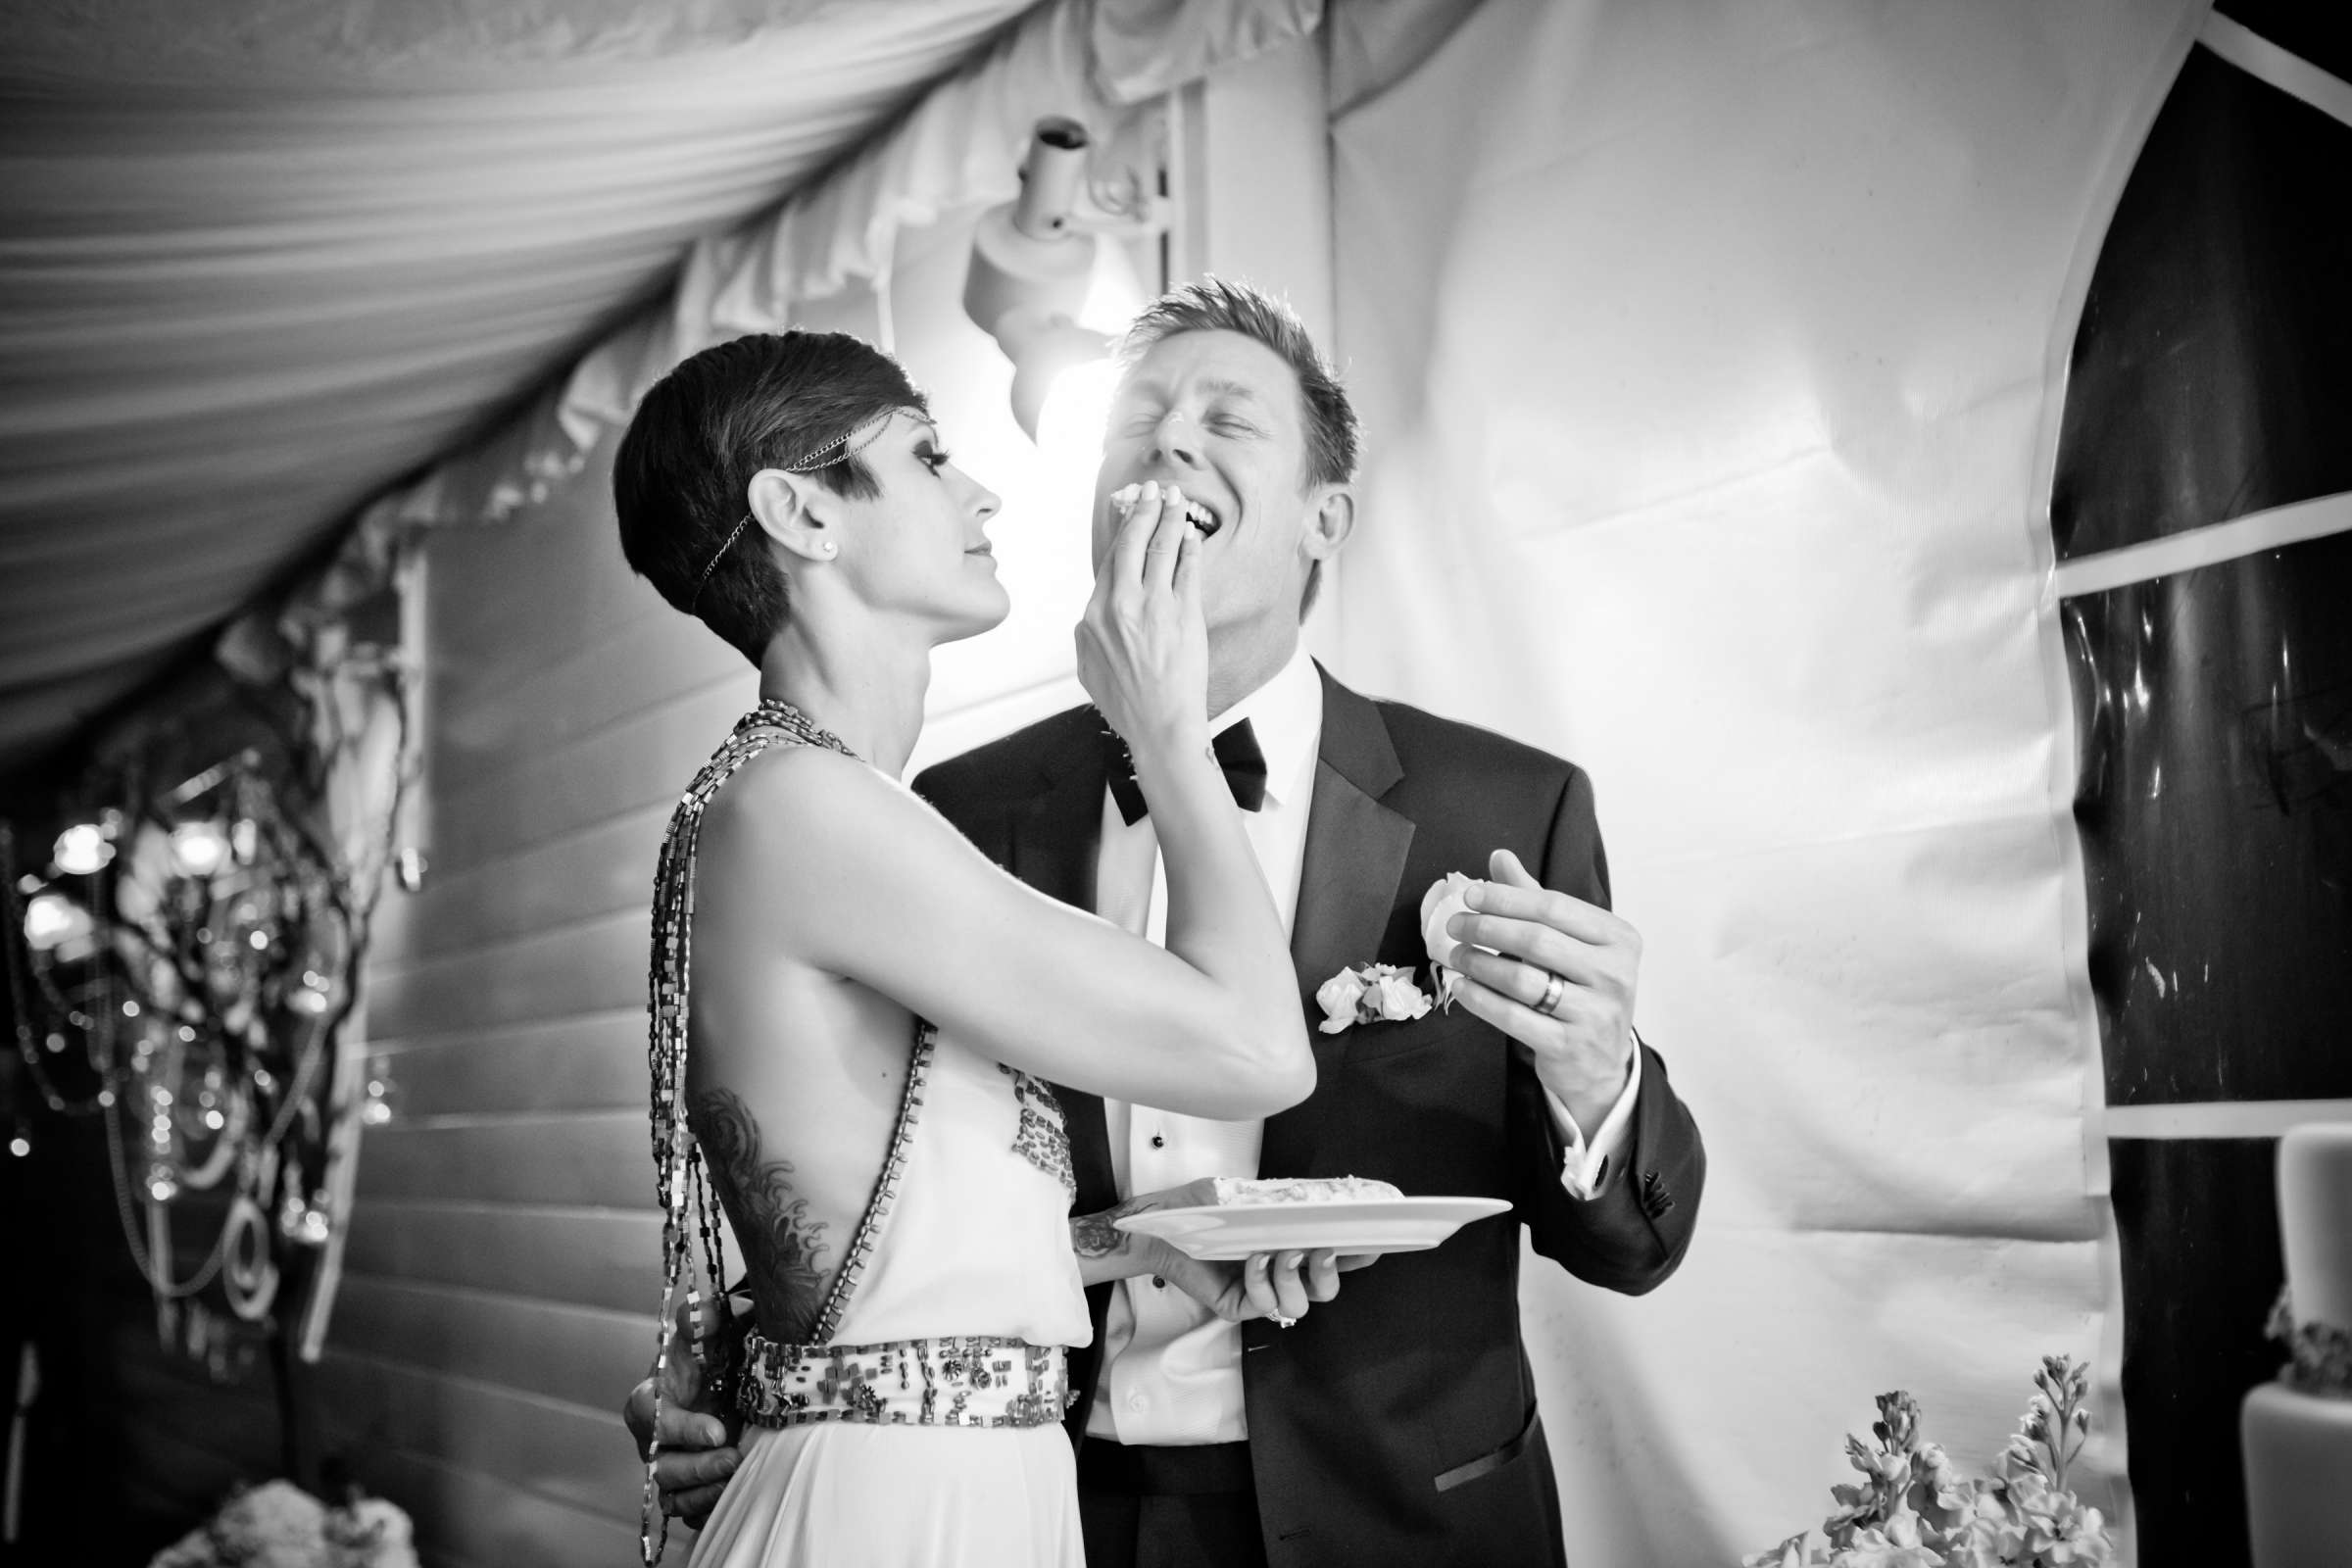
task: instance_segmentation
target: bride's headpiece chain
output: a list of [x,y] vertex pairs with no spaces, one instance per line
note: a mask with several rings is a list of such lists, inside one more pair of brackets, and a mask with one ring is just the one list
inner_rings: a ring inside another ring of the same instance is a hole
[[[880,437],[897,409],[886,410],[810,454],[791,464],[774,466],[787,472],[810,472],[848,461]],[[687,608],[687,613],[693,613],[700,597],[719,563],[753,521],[753,514],[747,511],[712,554],[699,575]]]

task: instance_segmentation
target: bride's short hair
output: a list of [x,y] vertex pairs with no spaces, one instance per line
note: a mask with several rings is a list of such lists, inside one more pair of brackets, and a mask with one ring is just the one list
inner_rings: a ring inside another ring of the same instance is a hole
[[645,393],[616,450],[612,482],[624,558],[674,608],[695,615],[757,665],[789,613],[788,582],[767,550],[738,526],[746,516],[748,481],[762,468],[805,468],[821,486],[851,499],[871,499],[881,491],[873,471],[855,451],[819,467],[806,465],[898,408],[927,412],[926,402],[895,361],[854,335],[794,330],[778,334],[752,334],[710,347],[680,363]]

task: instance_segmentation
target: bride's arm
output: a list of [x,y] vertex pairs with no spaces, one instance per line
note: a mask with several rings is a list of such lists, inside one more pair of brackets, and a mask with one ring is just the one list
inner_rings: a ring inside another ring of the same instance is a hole
[[1169,886],[1165,950],[1033,891],[992,863],[906,787],[838,753],[797,749],[757,758],[716,800],[704,827],[702,906],[719,940],[750,945],[729,956],[740,974],[794,960],[866,984],[1008,1064],[1094,1093],[1222,1120],[1259,1117],[1305,1098],[1314,1074],[1284,932],[1208,742],[1198,537],[1182,520],[1181,497],[1152,492],[1135,508],[1104,564],[1077,640],[1081,679],[1129,745],[1153,816]]
[[[697,959],[746,971],[796,960],[885,994],[994,1058],[1060,1084],[1190,1114],[1230,1120],[1262,1116],[1305,1098],[1314,1076],[1292,968],[1253,860],[1224,868],[1223,886],[1199,888],[1186,943],[1163,951],[1095,916],[1038,894],[999,868],[912,793],[850,758],[797,748],[757,758],[714,802],[704,827],[697,904]],[[1204,752],[1200,767],[1223,788]]]

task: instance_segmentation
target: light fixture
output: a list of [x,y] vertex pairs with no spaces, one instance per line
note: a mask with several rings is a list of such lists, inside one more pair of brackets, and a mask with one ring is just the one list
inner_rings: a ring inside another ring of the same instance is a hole
[[201,880],[212,878],[229,858],[231,848],[227,834],[219,823],[210,821],[189,821],[174,826],[170,833],[170,853],[173,868],[180,876]]
[[101,870],[114,858],[115,849],[109,833],[100,824],[84,822],[72,825],[59,834],[53,850],[53,858],[58,872],[71,875],[89,875]]
[[1091,139],[1084,124],[1062,116],[1037,121],[1020,173],[1021,191],[1015,200],[988,210],[977,223],[963,296],[965,314],[994,338],[1015,368],[1010,397],[1014,418],[1034,442],[1050,388],[1063,371],[1107,356],[1111,335],[1081,324],[1103,233],[1149,233],[1165,224],[1156,200],[1133,195],[1123,209],[1107,203],[1089,183]]
[[81,906],[59,894],[45,891],[35,896],[25,904],[24,916],[24,940],[36,952],[49,952],[76,938],[88,935],[94,928],[91,916]]

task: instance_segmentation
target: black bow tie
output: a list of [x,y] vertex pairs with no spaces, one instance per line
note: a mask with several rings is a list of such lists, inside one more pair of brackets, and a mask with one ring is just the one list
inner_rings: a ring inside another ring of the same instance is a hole
[[[1245,718],[1222,730],[1212,741],[1212,752],[1224,773],[1236,804],[1243,809],[1255,812],[1263,808],[1268,774],[1267,764],[1249,719]],[[1133,767],[1132,758],[1124,742],[1112,733],[1108,739],[1112,752],[1106,781],[1126,824],[1132,825],[1148,813],[1148,807]]]

